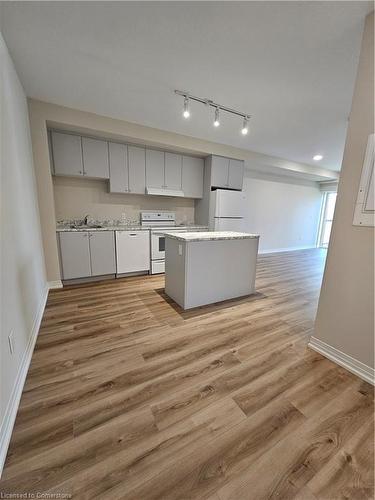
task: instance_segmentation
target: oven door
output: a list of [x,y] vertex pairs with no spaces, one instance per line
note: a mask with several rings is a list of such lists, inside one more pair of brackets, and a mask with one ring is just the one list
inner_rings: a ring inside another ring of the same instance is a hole
[[158,260],[165,259],[165,236],[161,234],[153,234],[152,232],[151,237],[151,259],[154,260]]

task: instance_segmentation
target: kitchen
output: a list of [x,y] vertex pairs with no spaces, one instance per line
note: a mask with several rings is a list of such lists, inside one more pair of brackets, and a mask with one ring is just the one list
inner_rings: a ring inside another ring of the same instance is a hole
[[[165,272],[165,235],[160,231],[233,231],[242,231],[245,200],[241,194],[244,171],[244,161],[211,155],[205,159],[176,153],[72,134],[65,131],[49,130],[51,170],[54,180],[59,176],[103,180],[107,182],[109,194],[134,194],[159,197],[195,199],[197,219],[203,223],[177,223],[175,211],[141,211],[138,219],[126,222],[126,213],[121,220],[111,221],[91,220],[88,214],[81,220],[60,221],[57,226],[57,234],[62,283],[65,285],[90,281],[143,274],[156,274]],[[256,254],[252,258],[253,276],[249,291],[254,289]],[[234,294],[229,294],[226,298],[232,298]],[[220,266],[215,273],[220,274]]]

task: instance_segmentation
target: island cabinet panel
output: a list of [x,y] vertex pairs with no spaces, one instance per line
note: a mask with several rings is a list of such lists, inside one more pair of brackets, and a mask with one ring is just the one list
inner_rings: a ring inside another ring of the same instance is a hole
[[91,260],[91,276],[98,276],[116,273],[115,244],[114,235],[114,231],[97,231],[89,233],[90,258]]
[[165,156],[164,152],[150,149],[146,149],[146,187],[159,188],[161,189],[165,187],[164,168]]
[[112,193],[127,193],[129,189],[129,180],[128,157],[128,149],[127,145],[122,144],[118,143],[113,143],[109,142],[109,162],[110,172],[109,191]]
[[171,189],[177,190],[181,190],[182,184],[182,155],[166,152],[165,155],[165,173],[164,171],[165,182],[164,183],[166,188]]
[[88,177],[102,179],[108,179],[109,177],[108,141],[107,141],[90,138],[82,137],[82,145],[83,161],[84,175]]
[[60,249],[60,255],[62,279],[66,280],[86,277],[91,276],[90,251],[89,248],[89,233],[84,231],[80,232],[63,232],[59,233]]
[[187,156],[183,156],[182,161],[182,189],[185,197],[196,198],[203,198],[203,188],[204,166],[204,160],[200,158],[191,157]]
[[221,157],[217,156],[213,156],[211,164],[211,184],[213,187],[224,188],[228,188],[229,163],[229,158]]
[[243,185],[244,167],[244,161],[242,160],[230,159],[229,162],[228,185],[229,189],[242,190]]
[[53,172],[55,175],[70,176],[83,176],[83,166],[82,151],[81,136],[53,131],[51,133],[51,139],[53,163]]
[[129,179],[129,187],[128,189],[130,193],[145,194],[146,185],[145,162],[145,148],[140,147],[136,146],[128,146],[128,157]]

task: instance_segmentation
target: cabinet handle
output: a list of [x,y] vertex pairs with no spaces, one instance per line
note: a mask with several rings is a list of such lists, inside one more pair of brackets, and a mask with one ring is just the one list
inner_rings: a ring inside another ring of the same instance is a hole
[[138,235],[135,233],[130,233],[129,236],[135,237]]

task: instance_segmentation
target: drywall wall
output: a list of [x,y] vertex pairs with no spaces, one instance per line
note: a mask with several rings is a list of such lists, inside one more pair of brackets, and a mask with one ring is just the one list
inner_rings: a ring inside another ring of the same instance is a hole
[[245,223],[246,231],[260,234],[259,251],[263,253],[286,250],[315,247],[316,245],[322,199],[322,195],[316,183],[287,182],[286,179],[278,179],[274,177],[267,178],[259,176],[253,176],[246,171],[243,189],[246,195],[246,204]]
[[60,279],[60,275],[55,228],[56,215],[55,211],[53,183],[50,171],[50,162],[48,146],[47,125],[57,128],[76,131],[83,134],[88,134],[120,141],[144,144],[189,153],[207,155],[212,153],[225,156],[244,159],[246,168],[256,169],[269,172],[282,171],[301,176],[309,176],[316,180],[327,180],[338,177],[338,173],[311,166],[290,162],[282,159],[260,154],[247,150],[227,146],[123,121],[101,116],[86,112],[34,100],[29,100],[29,107],[34,160],[39,197],[39,202],[48,281],[55,281]]
[[87,214],[96,219],[122,219],[124,214],[127,221],[139,223],[139,214],[141,210],[162,210],[175,211],[177,223],[189,223],[194,222],[194,200],[185,198],[171,198],[167,197],[125,194],[113,194],[108,192],[108,181],[61,177],[55,176],[53,180],[53,184],[55,204],[55,211],[57,220],[82,218]]
[[[0,416],[1,420],[0,437],[0,472],[3,463],[25,377],[32,352],[47,294],[47,285],[45,273],[39,214],[30,135],[27,101],[4,42],[0,33],[1,103],[1,154],[0,158],[1,176],[0,244],[1,254],[1,338]],[[13,355],[10,351],[8,335],[13,331]]]
[[374,14],[372,13],[366,20],[357,77],[353,99],[345,148],[331,237],[316,320],[313,342],[315,338],[354,359],[353,363],[358,361],[373,369],[374,365],[374,228],[353,226],[353,217],[368,135],[374,132]]

